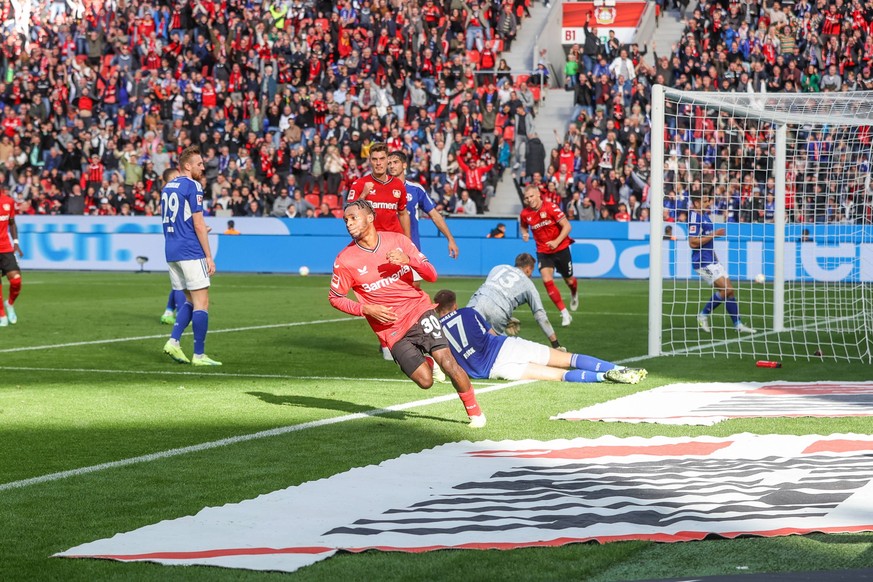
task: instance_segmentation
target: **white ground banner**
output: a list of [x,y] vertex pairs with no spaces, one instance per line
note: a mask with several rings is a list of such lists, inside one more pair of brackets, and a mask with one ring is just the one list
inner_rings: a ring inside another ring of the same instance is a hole
[[873,415],[873,382],[791,382],[687,383],[671,384],[552,417],[553,419],[694,425],[711,425],[727,419],[772,417],[840,417]]
[[58,556],[156,562],[168,565],[208,565],[259,570],[293,571],[344,550],[354,552],[371,549],[417,552],[448,548],[476,549],[554,546],[593,540],[603,542],[638,539],[672,542],[701,539],[711,533],[729,537],[747,534],[771,536],[820,532],[873,531],[873,435],[792,436],[739,434],[727,437],[625,438],[610,437],[549,441],[493,441],[452,443],[257,497],[240,503],[202,510],[196,515],[170,520],[72,548]]

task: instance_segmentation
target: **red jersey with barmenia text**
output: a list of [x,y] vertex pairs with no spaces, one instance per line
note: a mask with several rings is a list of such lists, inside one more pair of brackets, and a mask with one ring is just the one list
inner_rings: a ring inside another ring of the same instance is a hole
[[15,201],[10,197],[6,195],[0,195],[0,254],[5,253],[10,253],[14,252],[14,248],[11,242],[9,231],[9,221],[15,217]]
[[404,183],[396,177],[387,176],[387,181],[380,181],[371,174],[367,174],[357,180],[352,184],[347,197],[347,203],[357,200],[364,191],[368,182],[372,182],[375,190],[366,198],[372,205],[375,211],[375,218],[374,225],[377,231],[404,233],[403,229],[397,216],[398,211],[406,210],[407,197]]
[[[362,315],[361,305],[382,305],[393,308],[397,318],[394,322],[382,323],[367,316],[368,323],[379,338],[390,347],[402,338],[413,325],[417,323],[420,316],[435,305],[426,293],[413,285],[413,270],[417,271],[426,281],[436,281],[436,271],[426,258],[405,235],[381,231],[376,249],[366,249],[353,241],[336,257],[329,293],[329,300],[334,307],[351,315]],[[388,251],[400,248],[409,258],[409,263],[401,266],[389,263],[386,257]],[[354,303],[346,296],[351,289],[360,303]]]
[[550,254],[563,250],[571,245],[574,241],[568,236],[554,249],[549,248],[546,243],[558,237],[561,232],[561,227],[558,223],[566,217],[563,211],[553,203],[548,201],[543,201],[539,209],[535,210],[525,207],[520,214],[522,228],[530,227],[532,231],[538,253]]

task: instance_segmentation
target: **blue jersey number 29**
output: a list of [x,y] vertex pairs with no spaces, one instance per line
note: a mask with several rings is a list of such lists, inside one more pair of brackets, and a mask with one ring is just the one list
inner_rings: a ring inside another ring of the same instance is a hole
[[161,197],[162,219],[163,223],[175,223],[180,204],[178,195],[174,192],[163,192]]

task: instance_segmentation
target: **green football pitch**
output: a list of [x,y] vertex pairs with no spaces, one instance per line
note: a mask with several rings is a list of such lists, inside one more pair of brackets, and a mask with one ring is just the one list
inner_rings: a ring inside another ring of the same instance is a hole
[[[871,366],[830,361],[787,361],[781,369],[758,369],[753,358],[673,357],[634,361],[651,373],[640,386],[582,385],[540,382],[499,388],[500,382],[477,383],[488,426],[480,431],[469,430],[460,400],[434,398],[454,394],[449,384],[438,384],[426,393],[407,380],[393,363],[381,360],[376,339],[363,320],[351,318],[329,307],[326,276],[219,275],[213,280],[207,353],[225,365],[207,370],[175,364],[161,350],[170,328],[159,324],[168,290],[167,274],[27,272],[17,308],[20,323],[0,330],[0,580],[125,580],[268,579],[286,575],[204,567],[167,567],[154,564],[50,558],[56,552],[163,520],[194,514],[205,507],[232,503],[450,442],[473,439],[550,439],[603,436],[723,436],[742,432],[798,434],[868,433],[869,418],[801,418],[733,420],[706,427],[550,421],[548,416],[676,381],[869,380]],[[422,554],[381,553],[343,554],[292,574],[298,580],[623,580],[694,575],[868,567],[873,563],[873,534],[715,540],[672,544],[627,542],[506,551],[441,551]],[[558,328],[559,339],[572,350],[615,361],[635,360],[646,354],[647,286],[645,281],[597,281],[582,281],[582,304],[570,328]],[[463,304],[480,281],[447,277],[425,289],[453,288]],[[523,336],[536,341],[544,339],[529,312],[520,311]],[[305,428],[298,425],[326,419],[338,420]],[[554,323],[558,315],[541,290]],[[191,333],[183,337],[183,346],[190,355]],[[255,438],[240,438],[272,429],[283,429]]]

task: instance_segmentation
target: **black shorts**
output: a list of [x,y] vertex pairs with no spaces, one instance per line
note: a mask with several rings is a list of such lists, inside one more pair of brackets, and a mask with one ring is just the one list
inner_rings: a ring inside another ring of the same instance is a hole
[[538,252],[537,255],[540,271],[544,268],[552,268],[558,271],[563,278],[567,279],[573,277],[573,264],[572,257],[569,246],[563,250],[552,253],[544,253]]
[[15,271],[20,271],[14,251],[8,253],[0,253],[0,275],[6,275],[10,272]]
[[405,335],[390,349],[395,360],[407,376],[411,376],[425,360],[423,353],[431,353],[436,350],[450,347],[442,331],[441,325],[435,311],[431,309],[425,312],[419,317],[419,321],[409,329]]

